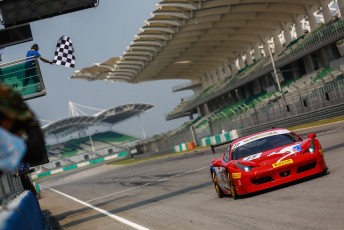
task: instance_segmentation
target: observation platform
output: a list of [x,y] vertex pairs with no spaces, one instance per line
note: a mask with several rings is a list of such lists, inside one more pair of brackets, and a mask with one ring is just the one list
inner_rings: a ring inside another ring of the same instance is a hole
[[28,62],[26,58],[14,61],[2,64],[0,64],[0,83],[7,85],[17,90],[22,96],[24,100],[32,99],[38,97],[46,95],[46,91],[44,83],[39,64],[37,59],[32,59]]

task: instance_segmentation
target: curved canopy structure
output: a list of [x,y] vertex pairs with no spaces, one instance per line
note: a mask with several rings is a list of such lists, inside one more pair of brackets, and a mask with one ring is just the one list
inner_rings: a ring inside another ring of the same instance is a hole
[[[151,18],[146,21],[140,32],[131,43],[123,55],[105,69],[98,68],[95,73],[88,72],[88,67],[76,73],[70,78],[83,78],[87,75],[87,80],[98,80],[121,81],[132,83],[165,79],[186,79],[198,81],[205,75],[210,73],[224,63],[232,63],[242,56],[253,54],[258,45],[263,44],[272,37],[282,34],[284,30],[290,32],[292,24],[300,24],[300,19],[309,18],[309,22],[314,24],[314,12],[330,1],[308,0],[286,0],[282,1],[270,0],[164,0],[157,4]],[[94,65],[90,69],[96,69],[98,65]],[[288,36],[287,40],[292,39]]]
[[43,132],[47,135],[55,135],[62,132],[71,131],[71,132],[97,124],[102,123],[113,125],[126,120],[134,116],[147,111],[154,107],[153,105],[149,104],[125,104],[108,109],[94,115],[90,116],[74,116],[62,119],[52,123],[46,125],[42,127]]

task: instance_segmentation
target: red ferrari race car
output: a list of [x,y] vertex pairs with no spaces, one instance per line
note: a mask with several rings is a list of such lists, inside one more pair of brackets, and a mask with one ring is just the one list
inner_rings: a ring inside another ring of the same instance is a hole
[[327,167],[320,142],[316,138],[316,134],[312,133],[308,134],[308,138],[304,140],[297,134],[286,129],[280,128],[276,128],[236,139],[232,141],[211,146],[213,153],[215,153],[214,148],[225,144],[230,144],[220,159],[214,159],[210,166],[210,172],[218,197],[230,194],[235,200],[241,195],[252,193],[270,188],[306,177],[327,172]]

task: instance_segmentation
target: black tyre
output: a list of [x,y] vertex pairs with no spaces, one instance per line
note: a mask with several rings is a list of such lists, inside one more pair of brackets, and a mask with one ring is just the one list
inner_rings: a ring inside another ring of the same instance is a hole
[[231,196],[232,196],[234,200],[238,199],[239,197],[236,191],[232,177],[230,172],[227,172],[227,176],[230,190]]
[[219,198],[225,197],[224,196],[224,194],[220,188],[217,182],[217,179],[215,174],[212,170],[211,172],[211,175],[212,179],[215,189],[216,192]]

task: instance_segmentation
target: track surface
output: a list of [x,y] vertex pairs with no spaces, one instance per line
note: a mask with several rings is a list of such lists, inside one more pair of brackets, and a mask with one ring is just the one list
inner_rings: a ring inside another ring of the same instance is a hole
[[344,229],[344,122],[296,132],[303,136],[310,132],[316,131],[324,150],[325,157],[330,173],[324,176],[312,178],[301,182],[235,200],[230,197],[218,199],[213,187],[209,171],[209,164],[214,157],[219,157],[220,153],[214,155],[208,150],[176,156],[128,166],[111,166],[105,165],[80,171],[75,173],[55,176],[41,183],[42,197],[40,204],[43,211],[54,216],[58,223],[55,229],[178,229],[298,229]]

